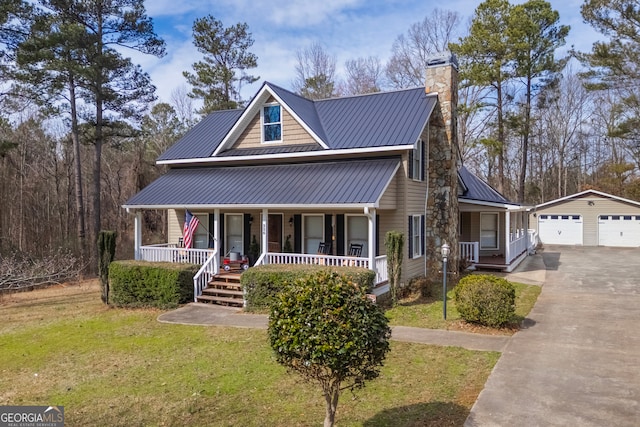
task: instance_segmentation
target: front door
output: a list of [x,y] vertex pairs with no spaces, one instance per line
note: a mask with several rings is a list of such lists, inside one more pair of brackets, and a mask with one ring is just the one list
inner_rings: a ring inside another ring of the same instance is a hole
[[283,236],[283,214],[268,214],[268,252],[278,253],[282,252]]

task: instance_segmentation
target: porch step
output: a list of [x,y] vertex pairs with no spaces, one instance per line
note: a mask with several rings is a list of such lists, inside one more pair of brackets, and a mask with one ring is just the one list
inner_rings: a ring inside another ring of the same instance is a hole
[[203,290],[201,295],[197,298],[198,302],[216,304],[228,306],[243,307],[243,294],[240,282],[240,274],[228,273],[222,273],[215,276],[205,289]]

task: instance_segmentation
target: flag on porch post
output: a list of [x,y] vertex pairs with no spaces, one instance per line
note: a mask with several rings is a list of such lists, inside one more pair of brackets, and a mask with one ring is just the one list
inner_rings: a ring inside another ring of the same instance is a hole
[[183,232],[183,240],[184,248],[191,248],[193,241],[193,235],[199,224],[199,219],[195,216],[188,210],[186,210],[185,217]]

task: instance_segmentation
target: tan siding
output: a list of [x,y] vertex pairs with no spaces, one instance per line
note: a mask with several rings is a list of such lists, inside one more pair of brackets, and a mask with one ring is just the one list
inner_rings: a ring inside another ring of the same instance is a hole
[[[569,200],[552,205],[537,209],[535,218],[530,217],[530,225],[538,230],[538,224],[537,217],[542,214],[578,214],[583,216],[583,246],[598,246],[598,215],[640,215],[640,207],[628,204],[620,201],[603,198],[593,194],[591,197],[586,197],[573,200]],[[591,206],[588,202],[592,202]]]
[[261,127],[260,113],[256,114],[247,127],[240,136],[233,146],[233,148],[249,148],[264,147],[270,145],[276,146],[283,145],[317,144],[306,130],[283,108],[282,111],[282,136],[283,140],[281,143],[265,144],[262,143]]
[[401,178],[401,168],[396,173],[380,200],[379,209],[396,209],[398,202],[399,193],[398,189],[399,185],[399,181]]
[[[424,253],[421,257],[413,259],[409,258],[408,247],[408,242],[410,237],[408,234],[408,224],[410,215],[425,215],[425,200],[427,189],[427,181],[417,181],[408,177],[408,170],[409,154],[408,152],[403,155],[403,166],[402,171],[404,195],[404,208],[400,220],[403,224],[401,229],[405,236],[405,263],[403,267],[403,276],[402,281],[406,283],[411,279],[425,274],[426,255]],[[430,250],[426,247],[425,250]],[[425,146],[425,153],[427,147]]]
[[168,228],[168,243],[177,244],[182,236],[182,232],[184,219],[184,210],[178,211],[174,209],[169,209],[167,214]]

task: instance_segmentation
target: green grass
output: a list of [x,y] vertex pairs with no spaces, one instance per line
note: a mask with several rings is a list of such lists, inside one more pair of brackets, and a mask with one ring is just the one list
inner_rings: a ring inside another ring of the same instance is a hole
[[426,298],[416,294],[399,301],[397,306],[386,311],[391,324],[436,329],[448,329],[459,330],[472,329],[477,332],[497,334],[511,334],[518,330],[519,326],[533,307],[541,291],[540,286],[513,283],[516,290],[516,315],[509,324],[502,328],[498,329],[468,325],[462,320],[456,308],[452,288],[447,288],[447,320],[443,319],[443,310],[442,291],[436,293],[435,297]]
[[[65,405],[66,426],[298,426],[321,425],[324,415],[324,401],[318,387],[304,383],[275,362],[264,330],[174,325],[157,322],[158,310],[130,310],[106,308],[101,303],[97,286],[81,290],[50,290],[44,299],[24,294],[0,302],[0,405]],[[338,406],[337,423],[342,426],[433,425],[462,425],[500,354],[455,348],[393,342],[380,377],[355,394],[343,392]]]

